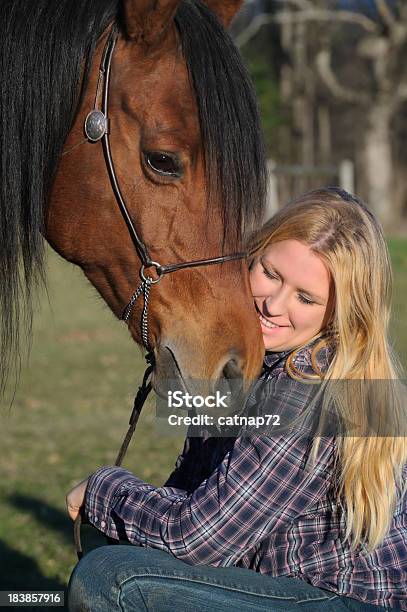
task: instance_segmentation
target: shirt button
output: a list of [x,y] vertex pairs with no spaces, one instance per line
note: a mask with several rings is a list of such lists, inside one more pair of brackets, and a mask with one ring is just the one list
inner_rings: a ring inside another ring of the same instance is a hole
[[101,523],[101,527],[104,528],[105,528],[106,524],[105,521],[102,520]]
[[95,514],[94,518],[94,522],[97,522],[98,520],[98,518]]

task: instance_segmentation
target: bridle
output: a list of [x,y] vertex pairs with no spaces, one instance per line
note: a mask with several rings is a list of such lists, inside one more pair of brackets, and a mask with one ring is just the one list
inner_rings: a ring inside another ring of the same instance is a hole
[[[149,342],[148,325],[148,311],[151,287],[159,283],[165,275],[183,269],[218,264],[228,261],[246,258],[246,253],[242,252],[205,259],[163,265],[153,260],[150,255],[147,247],[140,237],[131,218],[120,188],[113,162],[109,138],[110,126],[108,111],[109,88],[112,57],[118,36],[118,28],[114,25],[109,35],[102,55],[96,92],[94,107],[88,114],[85,120],[84,129],[87,141],[93,143],[102,141],[105,160],[112,188],[136,250],[141,261],[140,274],[141,282],[131,297],[122,314],[122,320],[129,321],[134,305],[140,296],[144,294],[144,301],[141,319],[141,331],[143,344],[147,351],[146,358],[148,365],[143,377],[143,381],[137,393],[129,423],[129,428],[116,459],[115,465],[120,466],[134,431],[144,403],[152,387],[150,377],[154,368],[154,354]],[[80,528],[83,516],[83,507],[78,514],[74,524],[74,538],[77,555],[80,560],[83,555],[80,536]],[[155,268],[156,278],[145,273],[147,268]],[[109,542],[113,543],[117,542],[108,538]],[[102,98],[101,110],[99,107]],[[70,150],[79,145],[75,145]]]
[[[241,252],[217,257],[163,265],[153,260],[150,255],[145,243],[141,239],[132,220],[120,189],[113,162],[109,138],[110,126],[108,111],[109,86],[112,58],[118,35],[117,27],[113,26],[105,46],[101,61],[94,108],[86,117],[84,128],[87,139],[92,143],[102,140],[106,164],[112,188],[116,198],[118,205],[138,254],[141,261],[140,275],[141,283],[134,292],[123,312],[122,318],[125,322],[130,319],[133,307],[140,296],[144,293],[144,305],[141,320],[142,341],[147,351],[151,354],[151,348],[148,336],[148,312],[150,288],[154,285],[159,283],[165,275],[182,269],[203,266],[218,264],[228,261],[245,258],[246,254]],[[155,268],[156,278],[145,273],[147,268]],[[103,81],[102,104],[102,110],[98,108],[101,86]]]

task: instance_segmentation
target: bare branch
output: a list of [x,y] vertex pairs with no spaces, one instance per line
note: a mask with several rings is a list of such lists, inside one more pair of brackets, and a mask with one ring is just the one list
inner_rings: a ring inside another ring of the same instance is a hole
[[[282,4],[286,7],[289,3],[290,4],[294,7],[301,10],[306,9],[311,9],[315,8],[313,2],[313,0],[275,0],[273,1],[278,2]],[[257,0],[244,0],[244,4],[247,5],[253,4],[257,2]]]
[[376,8],[378,13],[387,27],[391,30],[395,27],[397,21],[394,15],[388,5],[386,0],[375,0]]
[[319,52],[316,57],[316,64],[318,72],[322,80],[334,96],[350,103],[365,104],[368,102],[369,98],[367,94],[358,92],[342,85],[338,80],[332,69],[331,62],[331,55],[329,49],[324,49]]
[[[369,32],[377,33],[378,29],[377,24],[367,17],[361,14],[354,13],[350,11],[336,11],[314,8],[298,11],[283,10],[275,14],[262,13],[254,17],[248,26],[239,34],[235,38],[235,43],[238,47],[242,47],[252,39],[263,26],[271,23],[286,24],[292,24],[316,21],[326,21],[333,22],[337,21],[354,23],[359,25]],[[289,1],[300,2],[301,5],[303,0],[286,0]]]
[[274,21],[277,23],[298,23],[312,21],[345,22],[358,24],[367,31],[375,33],[378,32],[378,27],[376,23],[369,18],[362,14],[354,13],[350,11],[340,10],[337,11],[321,9],[308,9],[310,10],[298,11],[282,11],[274,15]]
[[405,23],[407,22],[407,5],[403,3],[399,8],[399,12],[400,22]]
[[381,36],[373,37],[375,36],[367,36],[361,38],[359,43],[357,45],[357,50],[361,57],[367,58],[376,61],[384,57],[388,53],[389,47],[389,40]]
[[407,101],[407,83],[400,83],[397,88],[396,90],[395,97],[397,100],[399,104],[404,102]]
[[257,33],[261,28],[264,25],[270,24],[274,19],[273,15],[264,13],[255,16],[244,30],[233,39],[237,47],[242,47],[250,41]]
[[297,8],[301,10],[312,9],[316,8],[311,0],[276,0],[276,1],[281,3],[286,6],[287,4],[291,4]]

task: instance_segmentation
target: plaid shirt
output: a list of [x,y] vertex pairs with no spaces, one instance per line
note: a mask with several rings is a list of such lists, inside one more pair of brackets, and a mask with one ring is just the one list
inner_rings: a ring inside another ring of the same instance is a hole
[[[406,496],[399,501],[389,532],[381,546],[369,554],[360,548],[353,552],[344,536],[345,522],[334,494],[335,437],[322,437],[315,464],[311,470],[305,467],[313,439],[293,429],[281,435],[256,435],[233,438],[211,437],[207,434],[200,438],[187,437],[183,452],[178,458],[175,470],[164,485],[158,488],[146,483],[128,471],[118,467],[102,467],[90,477],[85,497],[85,509],[90,523],[111,538],[128,540],[132,544],[161,549],[190,564],[218,566],[239,566],[273,576],[288,576],[303,580],[317,587],[373,604],[407,610],[407,509]],[[259,388],[272,401],[273,413],[284,413],[288,408],[291,415],[300,415],[309,402],[313,387],[289,378],[284,367],[288,352],[266,354],[262,376],[247,404],[257,401]],[[298,353],[294,365],[302,371],[311,371],[311,345]],[[326,348],[317,356],[320,368],[327,365],[333,355]]]

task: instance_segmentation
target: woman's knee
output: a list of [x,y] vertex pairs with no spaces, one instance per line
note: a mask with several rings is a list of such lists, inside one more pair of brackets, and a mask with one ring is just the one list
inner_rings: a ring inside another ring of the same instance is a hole
[[91,551],[78,562],[70,578],[68,589],[68,605],[70,612],[85,612],[95,610],[95,594],[106,588],[106,570],[109,565],[107,561],[107,545]]
[[[117,593],[118,573],[122,564],[112,563],[112,557],[120,556],[120,550],[118,556],[115,552],[117,547],[109,546],[102,546],[91,551],[82,558],[76,566],[71,576],[68,589],[68,606],[70,612],[85,612],[95,610],[106,611],[115,609],[117,598]],[[122,548],[119,545],[117,549]]]
[[[91,551],[79,561],[74,570],[70,579],[68,590],[68,606],[70,612],[107,611],[121,610],[120,601],[121,586],[141,569],[162,568],[171,561],[170,555],[162,551],[142,547],[118,545],[116,546],[102,546]],[[146,610],[140,594],[139,607],[132,609]],[[134,599],[137,594],[133,593]]]

